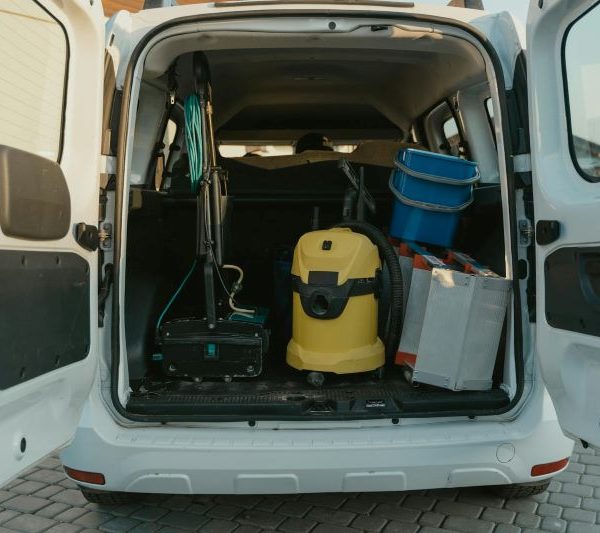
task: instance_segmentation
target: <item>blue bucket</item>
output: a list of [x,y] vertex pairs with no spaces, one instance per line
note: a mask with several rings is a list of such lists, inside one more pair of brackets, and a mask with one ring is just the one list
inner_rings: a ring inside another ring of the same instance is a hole
[[473,202],[473,186],[480,178],[476,163],[456,157],[408,148],[400,150],[395,161],[395,167],[390,177],[389,186],[396,199],[394,204],[390,232],[391,236],[399,239],[419,242],[446,247],[452,247],[461,212]]

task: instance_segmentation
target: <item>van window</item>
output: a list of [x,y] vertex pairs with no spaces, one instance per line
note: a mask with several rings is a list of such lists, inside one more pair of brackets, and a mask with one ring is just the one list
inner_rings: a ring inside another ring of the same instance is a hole
[[21,0],[5,0],[0,11],[0,55],[2,59],[0,76],[0,144],[31,152],[50,159],[58,160],[61,152],[63,112],[68,46],[65,32],[60,23],[34,1],[28,2]]
[[448,150],[450,154],[457,157],[461,155],[461,139],[459,131],[458,126],[454,117],[451,117],[444,122],[443,127],[444,136],[447,142]]
[[578,171],[587,179],[600,182],[600,52],[597,35],[600,24],[600,7],[595,7],[575,22],[567,33],[564,49],[564,62],[566,97],[568,111],[571,153]]

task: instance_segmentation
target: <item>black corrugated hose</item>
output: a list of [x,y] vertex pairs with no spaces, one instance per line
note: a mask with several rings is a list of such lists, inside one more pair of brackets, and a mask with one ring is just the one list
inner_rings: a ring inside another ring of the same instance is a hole
[[336,225],[336,227],[346,227],[357,233],[367,236],[378,248],[384,263],[388,270],[390,276],[391,294],[391,299],[389,309],[389,317],[385,334],[384,342],[386,350],[386,360],[387,364],[393,364],[398,348],[401,334],[404,313],[403,304],[403,296],[404,288],[402,272],[395,250],[386,237],[378,228],[368,223],[359,221],[347,221]]

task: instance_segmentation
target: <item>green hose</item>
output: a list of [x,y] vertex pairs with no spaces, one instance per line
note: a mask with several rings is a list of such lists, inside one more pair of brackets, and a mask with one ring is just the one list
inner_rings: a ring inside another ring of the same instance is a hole
[[198,97],[195,93],[188,96],[185,100],[184,104],[185,126],[185,131],[186,141],[189,163],[191,190],[194,194],[198,194],[203,176],[203,149],[202,126],[202,112],[200,102]]

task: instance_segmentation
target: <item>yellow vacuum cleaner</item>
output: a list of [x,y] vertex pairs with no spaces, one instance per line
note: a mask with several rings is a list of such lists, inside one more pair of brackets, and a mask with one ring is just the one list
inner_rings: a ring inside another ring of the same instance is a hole
[[377,246],[366,236],[346,228],[333,229],[310,232],[301,237],[295,249],[292,268],[293,306],[293,336],[287,347],[287,364],[299,370],[345,374],[373,371],[385,365],[385,346],[378,336],[378,302],[376,298],[377,276],[382,267]]

